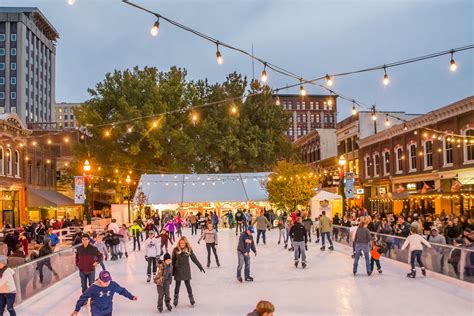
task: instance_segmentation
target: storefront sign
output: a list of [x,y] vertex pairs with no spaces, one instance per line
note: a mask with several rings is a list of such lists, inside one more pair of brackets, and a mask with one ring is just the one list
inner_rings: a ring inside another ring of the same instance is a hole
[[379,190],[379,194],[384,195],[382,194],[386,194],[386,188],[384,187],[380,187]]
[[356,189],[356,194],[357,194],[361,195],[364,194],[364,189],[360,188]]
[[415,183],[407,183],[406,185],[407,191],[416,191],[417,189],[417,184]]
[[345,194],[346,198],[354,198],[354,177],[353,173],[346,173],[345,180]]
[[75,176],[74,179],[74,190],[75,194],[74,198],[75,204],[83,204],[85,201],[85,190],[84,177],[82,176]]

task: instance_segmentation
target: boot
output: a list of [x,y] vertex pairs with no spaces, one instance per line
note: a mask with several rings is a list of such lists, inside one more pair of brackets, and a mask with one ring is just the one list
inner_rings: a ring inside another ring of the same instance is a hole
[[424,267],[422,267],[421,270],[423,276],[426,276],[426,271]]
[[370,276],[371,275],[373,271],[371,270],[367,272],[367,275]]
[[333,245],[329,246],[328,250],[329,249],[330,250],[334,250],[334,248]]
[[318,237],[315,242],[315,243],[319,243],[320,239]]
[[241,284],[243,281],[242,277],[239,276],[238,278],[237,276],[237,279]]
[[216,263],[218,267],[220,267],[220,263],[219,260],[216,260]]
[[288,245],[289,244],[285,243],[284,249],[287,249]]
[[251,282],[254,281],[253,277],[248,276],[248,277],[245,278],[245,281]]
[[383,271],[380,269],[378,269],[378,273],[381,274],[382,274]]
[[322,251],[325,251],[325,246],[323,246],[319,249]]
[[178,294],[175,294],[174,296],[173,305],[176,307],[178,304],[178,296],[179,298]]
[[128,254],[129,253],[125,252],[125,257],[128,258]]
[[190,304],[193,306],[195,305],[195,301],[193,295],[191,295],[193,294],[189,295]]
[[162,307],[158,307],[159,314],[160,313],[164,312],[163,311],[163,308]]
[[416,272],[413,268],[410,273],[407,274],[407,277],[411,278],[415,278],[416,276]]
[[278,241],[278,245],[282,242]]
[[166,303],[166,307],[168,311],[172,311],[172,307],[170,303],[168,303],[170,302]]
[[149,283],[151,281],[151,277],[149,274],[147,277],[147,282]]
[[303,269],[306,268],[307,264],[307,263],[303,261],[302,264]]
[[210,262],[208,260],[207,264],[207,268],[211,267],[210,266]]
[[298,267],[299,261],[297,260],[295,260],[295,263],[294,264],[296,269]]

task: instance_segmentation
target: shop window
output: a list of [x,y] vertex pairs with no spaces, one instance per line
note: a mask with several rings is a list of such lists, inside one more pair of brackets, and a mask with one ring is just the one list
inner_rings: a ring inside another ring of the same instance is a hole
[[374,157],[374,177],[378,177],[380,174],[380,156],[379,154],[375,154]]
[[0,174],[4,175],[4,152],[3,147],[0,147]]
[[359,169],[359,159],[356,159],[355,162],[355,174],[358,175],[359,175],[360,170]]
[[445,151],[444,155],[445,161],[444,159],[445,165],[449,165],[453,163],[453,144],[445,139]]
[[390,153],[387,151],[385,151],[383,156],[384,170],[384,175],[389,175],[390,173]]
[[432,168],[433,164],[433,151],[432,153],[433,146],[433,142],[431,141],[426,141],[425,144],[425,153],[424,158],[425,168]]
[[465,143],[465,162],[474,162],[474,129],[470,129],[465,132],[465,135],[468,136],[467,141],[467,143]]
[[409,171],[416,171],[417,166],[416,165],[417,154],[416,151],[416,144],[412,144],[410,145],[409,146]]
[[16,149],[14,157],[14,164],[15,176],[20,177],[20,155],[18,151]]
[[11,149],[7,149],[6,153],[7,165],[7,175],[12,175],[12,154]]

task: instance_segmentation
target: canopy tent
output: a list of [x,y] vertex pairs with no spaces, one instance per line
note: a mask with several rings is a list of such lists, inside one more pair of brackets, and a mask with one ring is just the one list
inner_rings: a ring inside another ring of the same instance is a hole
[[158,204],[193,203],[214,202],[227,202],[268,201],[268,196],[264,184],[267,180],[270,173],[230,173],[226,174],[145,174],[141,176],[138,187],[135,194],[134,200],[136,204],[142,191],[145,198],[145,205]]
[[74,200],[66,196],[55,191],[42,190],[36,189],[27,189],[27,207],[30,208],[55,207],[71,206],[75,206]]
[[340,195],[325,191],[321,190],[312,198],[311,198],[310,202],[312,213],[312,217],[319,216],[323,210],[326,211],[326,216],[332,217],[332,214],[338,213],[341,214],[342,210],[342,198]]

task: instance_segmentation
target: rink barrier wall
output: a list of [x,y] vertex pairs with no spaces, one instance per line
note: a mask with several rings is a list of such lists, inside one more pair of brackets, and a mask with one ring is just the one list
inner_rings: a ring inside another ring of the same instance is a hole
[[[453,280],[458,280],[463,283],[474,284],[474,248],[460,247],[443,244],[439,244],[430,242],[432,248],[423,247],[422,260],[427,270],[434,274],[437,274]],[[375,237],[379,240],[387,244],[387,252],[381,255],[382,257],[406,264],[410,264],[410,249],[400,250],[406,238],[398,236],[371,232],[371,235]],[[352,242],[350,239],[349,228],[344,226],[333,225],[332,234],[334,241],[352,248]]]

